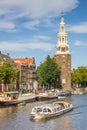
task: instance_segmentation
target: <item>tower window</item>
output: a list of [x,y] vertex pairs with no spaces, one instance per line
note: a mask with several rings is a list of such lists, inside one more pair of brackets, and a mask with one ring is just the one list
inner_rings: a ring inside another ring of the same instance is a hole
[[60,47],[58,47],[58,50],[60,50]]
[[60,51],[65,52],[65,48],[64,47],[60,49],[62,50]]
[[64,27],[62,25],[61,29],[62,33],[64,31]]
[[66,47],[66,51],[68,51],[68,47]]
[[64,38],[62,38],[63,43],[64,42]]

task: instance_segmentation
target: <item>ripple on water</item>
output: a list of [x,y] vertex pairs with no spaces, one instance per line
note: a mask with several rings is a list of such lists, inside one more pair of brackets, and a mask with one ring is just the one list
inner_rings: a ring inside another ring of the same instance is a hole
[[35,129],[40,130],[86,130],[87,126],[87,96],[86,94],[84,95],[74,95],[70,98],[67,98],[66,100],[74,105],[74,109],[71,111],[59,117],[48,119],[43,120],[39,121],[34,121],[30,120],[30,114],[32,107],[46,103],[46,101],[41,102],[37,102],[29,103],[25,105],[21,105],[14,107],[14,106],[12,107],[0,108],[0,130],[37,130]]

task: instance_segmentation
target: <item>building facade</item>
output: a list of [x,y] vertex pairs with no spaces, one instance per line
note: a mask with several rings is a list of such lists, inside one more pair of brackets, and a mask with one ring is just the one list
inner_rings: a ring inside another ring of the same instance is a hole
[[17,86],[18,90],[20,88],[30,89],[33,89],[33,85],[35,81],[36,83],[36,70],[35,59],[33,58],[15,58],[13,59],[16,65],[17,70],[18,70]]
[[9,55],[9,53],[5,54],[2,54],[0,50],[0,66],[4,65],[7,61],[8,62],[12,64],[14,67],[15,65],[15,64],[13,60]]
[[70,90],[71,88],[71,56],[69,48],[69,45],[67,39],[67,35],[65,25],[64,19],[62,16],[60,24],[60,29],[58,35],[58,41],[56,47],[56,52],[55,56],[56,60],[60,67],[61,73],[60,80],[61,78],[61,85],[64,90]]

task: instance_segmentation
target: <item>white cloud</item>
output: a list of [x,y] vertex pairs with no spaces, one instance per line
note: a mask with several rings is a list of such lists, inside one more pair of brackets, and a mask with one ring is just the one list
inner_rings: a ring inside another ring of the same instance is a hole
[[74,44],[77,46],[87,46],[87,43],[79,41],[80,40],[76,40]]
[[10,11],[11,12],[15,11],[13,10],[18,11],[18,13],[26,12],[24,13],[29,15],[27,16],[34,18],[38,18],[50,16],[50,17],[52,16],[59,15],[61,11],[65,11],[63,12],[69,11],[73,9],[77,6],[78,2],[78,0],[2,0],[4,1],[0,1],[0,5],[1,9],[5,10],[6,9]]
[[41,35],[37,35],[32,38],[38,41],[41,40],[47,41],[51,39],[49,36]]
[[34,49],[38,50],[37,49],[45,51],[50,51],[54,49],[55,45],[51,43],[44,42],[42,41],[43,42],[39,41],[38,42],[36,41],[37,42],[33,41],[31,42],[25,42],[27,43],[23,42],[25,43],[21,42],[15,42],[17,43],[13,42],[0,42],[0,48],[1,50],[14,51],[26,51],[30,49],[34,50]]
[[34,43],[30,43],[26,44],[28,45],[28,48],[33,49],[39,49],[45,51],[50,51],[54,49],[55,45],[51,44],[52,43],[40,42],[32,42]]
[[[43,18],[48,18],[55,17],[60,15],[61,11],[65,12],[65,13],[70,11],[78,6],[78,0],[1,0],[0,3],[0,19],[4,18],[3,19],[3,21],[6,20],[4,21],[9,21],[10,25],[9,23],[9,29],[11,27],[12,29],[12,25],[11,24],[15,24],[15,28],[17,27],[16,23],[14,23],[14,20],[19,20],[21,18],[26,18],[27,20],[29,19],[34,20],[36,21],[33,21],[25,23],[25,26],[30,28],[31,27],[33,29],[37,29],[34,27],[41,23],[36,19],[43,20],[45,19]],[[8,29],[7,27],[6,29]]]
[[15,31],[15,24],[14,23],[10,21],[0,20],[0,30],[4,30],[8,31],[12,32],[10,31]]
[[24,23],[24,27],[34,30],[36,30],[38,25],[39,25],[40,21],[39,20],[36,20],[32,21]]
[[81,22],[83,23],[79,23],[76,25],[68,26],[68,31],[76,33],[87,33],[87,22]]

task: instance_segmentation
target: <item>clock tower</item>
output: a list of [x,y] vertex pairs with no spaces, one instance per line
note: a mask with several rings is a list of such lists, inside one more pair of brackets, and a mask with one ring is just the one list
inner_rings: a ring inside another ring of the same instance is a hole
[[56,47],[56,52],[55,56],[56,60],[60,67],[61,73],[60,80],[61,78],[61,85],[64,90],[70,90],[71,88],[71,56],[69,48],[69,45],[67,39],[67,33],[66,32],[64,19],[62,16],[60,24],[60,29],[58,35],[58,41]]

